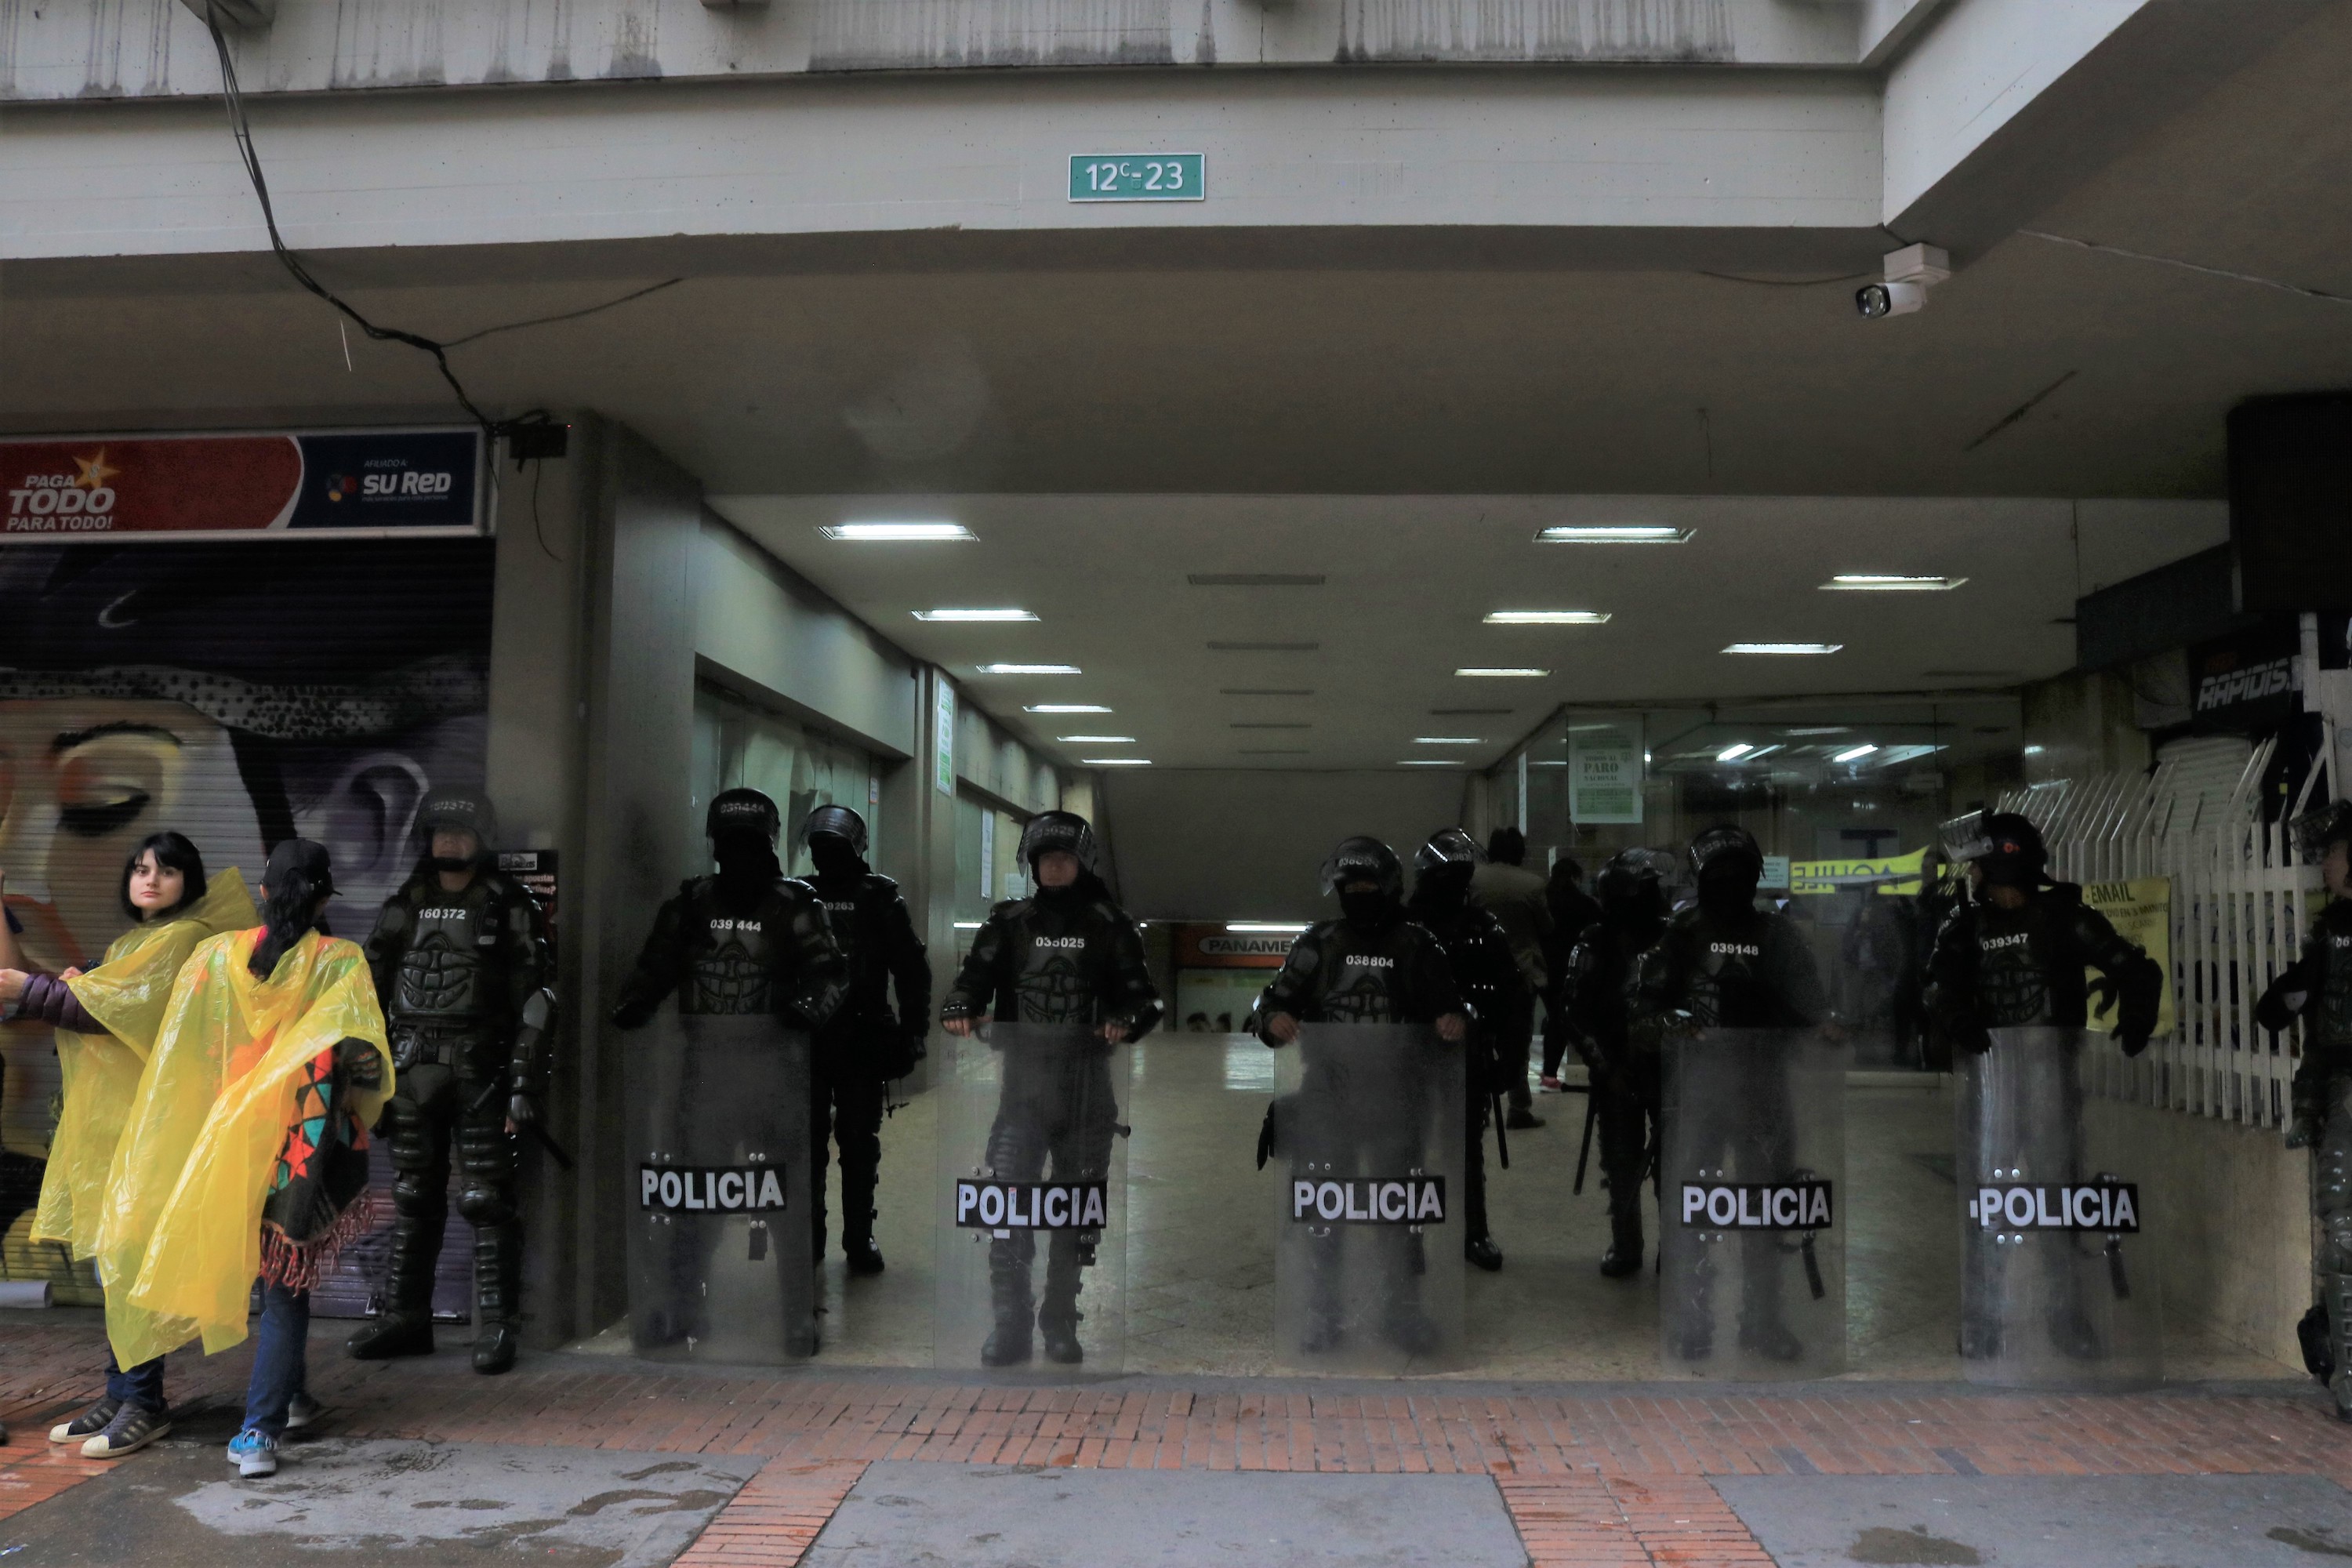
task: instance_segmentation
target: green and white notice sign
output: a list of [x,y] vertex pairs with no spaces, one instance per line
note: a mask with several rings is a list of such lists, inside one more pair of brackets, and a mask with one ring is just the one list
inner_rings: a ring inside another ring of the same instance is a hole
[[1640,721],[1622,722],[1571,722],[1569,728],[1570,817],[1577,824],[1640,824],[1643,819],[1643,742]]
[[1195,201],[1205,200],[1205,157],[1200,153],[1073,154],[1070,163],[1068,199],[1073,202]]

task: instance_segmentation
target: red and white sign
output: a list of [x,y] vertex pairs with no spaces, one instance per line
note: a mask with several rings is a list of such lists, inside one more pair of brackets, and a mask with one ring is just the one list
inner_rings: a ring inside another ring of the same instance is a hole
[[348,537],[414,532],[479,531],[479,432],[461,429],[152,437],[40,437],[0,440],[0,543],[23,540],[189,539],[291,533]]

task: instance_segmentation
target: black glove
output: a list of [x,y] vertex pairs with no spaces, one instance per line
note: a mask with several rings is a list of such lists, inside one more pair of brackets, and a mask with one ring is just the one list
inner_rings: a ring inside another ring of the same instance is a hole
[[2290,1026],[2308,1001],[2308,990],[2290,990],[2274,984],[2259,999],[2256,1005],[2256,1021],[2263,1029],[2274,1034],[2283,1032]]

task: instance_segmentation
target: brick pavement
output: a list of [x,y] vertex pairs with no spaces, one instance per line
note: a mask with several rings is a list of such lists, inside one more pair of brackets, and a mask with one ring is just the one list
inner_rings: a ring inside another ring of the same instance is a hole
[[[1986,1394],[1938,1384],[1754,1386],[1355,1384],[1137,1378],[1076,1385],[991,1384],[912,1372],[677,1368],[616,1357],[536,1356],[498,1380],[472,1375],[460,1354],[393,1364],[349,1363],[324,1340],[313,1345],[312,1384],[341,1436],[761,1455],[771,1461],[680,1562],[702,1567],[793,1564],[870,1460],[1097,1468],[1484,1473],[1495,1477],[1538,1568],[1663,1564],[1712,1568],[1769,1563],[1706,1478],[1722,1475],[2072,1475],[2315,1473],[2352,1487],[2352,1434],[2331,1419],[2316,1389],[2229,1394],[2186,1390],[2132,1395]],[[0,1519],[104,1468],[46,1451],[42,1429],[90,1397],[103,1344],[94,1314],[0,1323],[0,1415],[18,1434],[0,1454]],[[249,1356],[174,1357],[170,1372],[175,1402],[234,1402],[241,1393]]]

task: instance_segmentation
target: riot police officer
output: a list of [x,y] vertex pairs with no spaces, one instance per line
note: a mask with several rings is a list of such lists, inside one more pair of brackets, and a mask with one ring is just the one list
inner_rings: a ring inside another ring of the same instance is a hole
[[833,934],[823,901],[807,883],[784,877],[776,851],[781,817],[772,799],[756,789],[736,787],[713,796],[705,819],[719,872],[685,880],[660,910],[610,1017],[625,1030],[650,1021],[664,998],[676,990],[681,1014],[771,1015],[814,1031],[833,1016],[848,991],[849,965]]
[[[848,988],[849,970],[815,889],[784,875],[776,852],[781,816],[772,798],[755,789],[735,787],[713,796],[705,821],[718,873],[687,879],[661,909],[610,1016],[614,1026],[632,1030],[652,1023],[666,995],[677,992],[676,1036],[658,1030],[630,1065],[650,1093],[631,1110],[647,1131],[649,1152],[688,1152],[687,1163],[751,1162],[808,1168],[808,1049],[797,1035],[820,1030],[837,1010]],[[639,1236],[650,1248],[632,1263],[633,1338],[648,1350],[747,1332],[765,1349],[765,1327],[713,1321],[708,1291],[727,1222],[707,1215],[684,1216]],[[815,1349],[813,1293],[802,1247],[809,1235],[806,1209],[795,1214],[786,1176],[784,1244],[771,1249],[764,1218],[750,1226],[749,1258],[768,1260],[774,1273],[784,1353],[796,1356]]]
[[2303,854],[2318,861],[2329,900],[2313,921],[2298,960],[2267,986],[2257,1006],[2258,1022],[2276,1033],[2299,1017],[2305,1021],[2304,1058],[2293,1083],[2293,1118],[2284,1137],[2289,1147],[2317,1147],[2317,1175],[2312,1190],[2315,1217],[2318,1222],[2315,1265],[2322,1285],[2330,1387],[2340,1418],[2352,1421],[2352,802],[2337,801],[2305,814],[2294,826]]
[[[1058,809],[1034,816],[1024,832],[1018,853],[1036,885],[1033,896],[994,905],[941,1005],[941,1026],[959,1038],[971,1037],[983,1021],[1074,1026],[1085,1040],[1073,1050],[1008,1052],[985,1160],[998,1180],[1031,1183],[1047,1173],[1055,1183],[1101,1181],[1108,1169],[1118,1115],[1108,1058],[1112,1047],[1144,1037],[1164,1010],[1148,973],[1139,929],[1115,901],[1095,869],[1096,840],[1085,817]],[[1044,1300],[1032,1313],[1033,1230],[991,1239],[989,1269],[993,1327],[981,1355],[989,1367],[1018,1364],[1031,1358],[1033,1322],[1051,1360],[1069,1365],[1084,1359],[1077,1331],[1081,1268],[1091,1260],[1095,1243],[1076,1230],[1052,1231]]]
[[[1956,1049],[1983,1054],[1995,1048],[1989,1030],[2042,1026],[2080,1030],[2088,1019],[2088,967],[2101,971],[2117,1005],[2116,1042],[2127,1057],[2140,1054],[2155,1030],[2166,979],[2161,967],[2082,900],[2080,887],[2051,881],[2041,832],[2021,814],[1975,814],[1946,827],[1946,847],[1966,866],[1971,896],[1947,914],[1928,962],[1922,1005]],[[2069,1065],[2055,1079],[2062,1103],[2032,1107],[2038,1118],[2076,1146],[2063,1157],[2069,1165],[2080,1163],[2081,1082]],[[2053,1304],[2052,1338],[2069,1355],[2086,1360],[2101,1353],[2079,1301],[2061,1299]],[[1988,1310],[1971,1310],[1964,1296],[1960,1348],[1964,1357],[1981,1360],[2000,1355],[2003,1324]]]
[[[814,1259],[821,1264],[825,1245],[824,1178],[828,1134],[838,1142],[844,1217],[842,1246],[852,1274],[870,1275],[883,1271],[884,1259],[873,1236],[886,1084],[910,1072],[922,1057],[932,994],[925,949],[895,880],[873,872],[865,858],[869,840],[864,817],[847,806],[825,804],[812,811],[802,826],[801,837],[815,868],[813,881],[851,967],[847,997],[813,1042],[811,1095]],[[890,986],[896,982],[898,1011],[890,1007]]]
[[434,1349],[430,1297],[445,1230],[453,1147],[461,1175],[459,1211],[474,1228],[475,1296],[479,1328],[471,1357],[478,1373],[508,1371],[517,1355],[521,1237],[510,1134],[537,1117],[554,1015],[542,915],[530,891],[490,865],[497,833],[491,802],[478,792],[439,791],[425,797],[415,820],[425,851],[411,878],[384,905],[365,948],[394,1052],[397,1089],[387,1103],[394,1205],[390,1268],[383,1315],[347,1342],[349,1353],[362,1360],[428,1353]]
[[1638,960],[1663,934],[1669,911],[1664,889],[1672,863],[1663,851],[1634,847],[1613,856],[1595,877],[1599,918],[1587,925],[1568,956],[1563,988],[1567,1018],[1590,1071],[1591,1112],[1600,1135],[1602,1171],[1608,1185],[1612,1240],[1599,1267],[1605,1277],[1622,1279],[1640,1271],[1643,1254],[1643,1187],[1652,1152],[1651,1133],[1660,1111],[1659,1064],[1655,1055],[1635,1050],[1630,1036],[1627,989]]
[[1503,1268],[1503,1253],[1491,1236],[1486,1204],[1483,1138],[1490,1117],[1501,1123],[1498,1101],[1514,1080],[1523,1087],[1526,1076],[1525,1042],[1514,1036],[1513,1022],[1525,1012],[1526,984],[1501,923],[1471,893],[1473,876],[1484,858],[1475,840],[1459,826],[1440,829],[1415,852],[1416,881],[1405,913],[1437,938],[1446,955],[1457,993],[1468,1005],[1470,1016],[1465,1167],[1465,1258],[1489,1273]]
[[[1686,1029],[1784,1030],[1828,1024],[1831,1016],[1809,943],[1791,920],[1755,906],[1764,859],[1755,837],[1736,825],[1719,825],[1696,836],[1687,857],[1696,885],[1696,903],[1669,916],[1661,937],[1636,964],[1629,998],[1632,1031],[1638,1047],[1654,1053],[1668,1033]],[[1668,1131],[1707,1164],[1758,1170],[1784,1169],[1794,1120],[1787,1079],[1760,1068],[1727,1102],[1683,1110],[1701,1124]],[[1739,1333],[1742,1347],[1771,1361],[1797,1361],[1804,1348],[1781,1319],[1777,1283],[1780,1260],[1773,1235],[1745,1232]],[[1669,1306],[1683,1325],[1677,1351],[1685,1360],[1699,1361],[1711,1352],[1712,1322],[1703,1275],[1692,1282],[1701,1299]]]
[[[1270,1047],[1280,1048],[1297,1041],[1302,1024],[1417,1024],[1432,1026],[1449,1046],[1466,1042],[1470,1021],[1445,951],[1429,931],[1408,918],[1403,908],[1402,863],[1389,845],[1366,835],[1344,839],[1327,859],[1319,876],[1324,894],[1339,899],[1342,918],[1316,923],[1296,939],[1280,972],[1262,994],[1253,1018],[1254,1032]],[[1352,1125],[1332,1126],[1327,1117],[1281,1134],[1300,1163],[1339,1161],[1350,1142],[1359,1146],[1371,1168],[1395,1172],[1419,1166],[1425,1154],[1416,1107],[1401,1105],[1385,1122],[1367,1114],[1366,1093],[1318,1079],[1339,1071],[1341,1065],[1309,1058],[1298,1101],[1304,1108],[1339,1102],[1359,1110]],[[1314,1353],[1335,1348],[1340,1331],[1336,1233],[1320,1237],[1313,1257],[1312,1300],[1303,1349]],[[1410,1295],[1400,1293],[1391,1301],[1386,1332],[1410,1353],[1433,1349],[1437,1331]],[[1423,1086],[1401,1081],[1388,1087],[1397,1095],[1411,1095]]]

